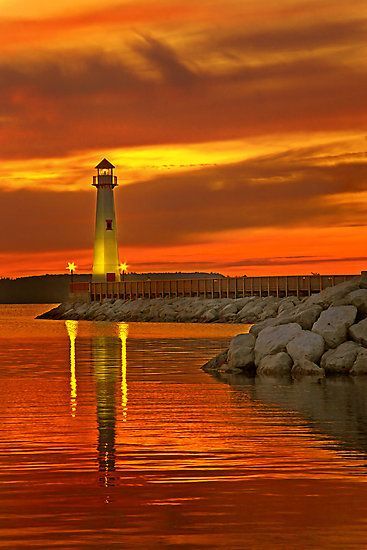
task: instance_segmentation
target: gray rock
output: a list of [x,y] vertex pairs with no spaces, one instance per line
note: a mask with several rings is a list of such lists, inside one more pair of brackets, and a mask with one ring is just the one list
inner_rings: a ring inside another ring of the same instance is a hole
[[327,374],[346,374],[351,370],[353,366],[359,351],[360,351],[360,346],[354,342],[349,341],[341,344],[335,349],[331,349],[324,354],[321,359],[321,367],[324,368]]
[[219,354],[215,357],[210,360],[205,364],[201,367],[205,372],[216,371],[220,369],[221,367],[227,363],[228,351],[228,349]]
[[318,304],[324,307],[328,307],[336,301],[340,300],[353,291],[358,289],[360,280],[356,278],[326,289],[319,293],[312,295],[304,302],[310,305]]
[[203,314],[201,318],[203,322],[212,322],[218,319],[218,310],[214,308],[211,308],[211,309],[204,313]]
[[269,318],[274,317],[277,315],[278,308],[278,304],[274,302],[275,303],[269,303],[265,305],[265,306],[260,313],[259,318],[261,321]]
[[238,310],[238,306],[234,303],[230,303],[232,304],[227,304],[221,311],[219,317],[224,320],[228,318],[230,318],[237,314]]
[[357,308],[351,305],[349,306],[338,306],[332,307],[322,312],[318,320],[313,324],[312,331],[321,335],[324,339],[327,347],[331,348],[335,348],[342,343],[346,341],[349,327],[354,323],[357,313]]
[[303,358],[296,362],[293,367],[291,373],[294,378],[297,378],[305,376],[312,376],[325,377],[325,370],[317,365],[317,364],[305,358]]
[[60,318],[62,319],[69,320],[73,320],[71,319],[77,318],[77,314],[74,309],[75,308],[70,308],[70,309],[66,311],[66,312],[62,314]]
[[302,332],[301,327],[297,324],[291,323],[272,327],[268,327],[261,331],[257,338],[255,346],[255,362],[258,366],[261,360],[261,359],[267,355],[275,354],[282,351],[286,351],[286,347],[289,341]]
[[362,375],[367,374],[367,349],[363,348],[360,348],[355,361],[351,370],[350,369],[350,374],[353,375]]
[[230,368],[240,368],[243,370],[253,369],[254,365],[254,353],[255,339],[254,335],[250,334],[239,334],[231,340],[228,352],[228,364]]
[[85,315],[89,308],[89,303],[82,303],[84,304],[80,304],[74,308],[77,314],[78,313],[80,315]]
[[306,330],[308,331],[303,331],[290,341],[286,346],[287,352],[291,357],[295,363],[303,359],[307,359],[312,362],[317,363],[320,359],[324,352],[325,344],[322,336],[314,332]]
[[256,372],[259,375],[265,375],[276,376],[290,374],[292,368],[293,362],[290,356],[285,352],[280,352],[273,355],[268,355],[262,358]]
[[317,304],[310,306],[305,309],[295,310],[293,319],[297,323],[305,330],[311,330],[314,324],[317,320],[323,310],[321,306]]
[[263,330],[268,327],[272,327],[293,323],[293,316],[284,314],[278,317],[273,317],[260,322],[255,324],[250,328],[250,332],[256,336]]
[[289,298],[285,298],[287,299],[282,300],[278,308],[278,315],[286,314],[288,315],[293,313],[295,309],[296,306],[293,301],[290,301]]
[[349,334],[353,341],[354,341],[366,347],[367,347],[367,319],[364,319],[358,323],[353,325],[349,328]]
[[235,367],[231,367],[227,364],[223,364],[217,371],[220,375],[224,375],[231,374],[231,375],[236,374],[243,374],[243,371],[240,369]]
[[357,307],[358,311],[363,314],[367,314],[367,289],[359,289],[354,291],[347,295],[346,300],[351,304]]
[[251,297],[251,298],[238,313],[237,316],[239,320],[244,321],[246,322],[248,317],[249,317],[253,316],[253,312],[258,307],[260,300],[259,298],[255,297]]

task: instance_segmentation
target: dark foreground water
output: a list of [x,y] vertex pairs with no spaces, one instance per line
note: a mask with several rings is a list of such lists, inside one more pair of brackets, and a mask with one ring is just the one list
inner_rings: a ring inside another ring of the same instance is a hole
[[45,306],[0,306],[0,547],[5,548],[104,548],[365,548],[367,544],[367,406],[367,380],[332,380],[319,384],[311,381],[295,382],[233,377],[227,385],[200,371],[200,366],[226,345],[230,337],[244,327],[216,325],[119,324],[66,321],[33,321],[34,315],[45,310]]

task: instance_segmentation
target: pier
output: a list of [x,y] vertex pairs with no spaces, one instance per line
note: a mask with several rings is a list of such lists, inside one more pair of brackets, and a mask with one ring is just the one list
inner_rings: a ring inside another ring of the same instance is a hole
[[217,278],[202,278],[159,280],[128,280],[117,282],[75,282],[70,285],[71,298],[94,302],[106,299],[120,299],[127,300],[160,298],[191,297],[197,297],[205,299],[222,298],[230,298],[235,299],[250,296],[257,296],[261,297],[272,296],[280,298],[290,296],[305,297],[354,278],[357,275],[294,275],[290,276],[229,277]]

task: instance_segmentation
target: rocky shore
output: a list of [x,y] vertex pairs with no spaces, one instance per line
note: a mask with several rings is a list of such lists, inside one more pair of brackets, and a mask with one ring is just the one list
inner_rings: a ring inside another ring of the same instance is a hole
[[313,295],[300,302],[295,302],[287,299],[279,306],[277,315],[267,318],[252,326],[249,333],[238,335],[231,340],[229,348],[203,366],[203,370],[224,377],[229,374],[284,375],[295,378],[307,375],[322,377],[329,375],[343,374],[354,375],[367,374],[367,278],[361,277],[330,288],[318,294]]
[[105,300],[101,303],[97,302],[88,303],[79,301],[64,303],[37,318],[46,319],[82,320],[123,322],[127,321],[148,322],[231,323],[243,323],[250,324],[262,321],[275,316],[285,314],[292,311],[303,302],[295,296],[281,299],[272,296],[263,298],[253,296],[239,299],[207,299],[183,297],[177,298],[165,298],[126,300]]

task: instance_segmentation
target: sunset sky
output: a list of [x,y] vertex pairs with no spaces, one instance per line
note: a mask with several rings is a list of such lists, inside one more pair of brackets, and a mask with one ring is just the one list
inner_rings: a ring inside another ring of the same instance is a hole
[[367,0],[95,0],[0,0],[0,166],[0,277],[64,272],[67,261],[75,261],[81,272],[91,272],[96,190],[90,185],[95,165],[105,156],[116,165],[120,184],[116,194],[121,260],[126,260],[133,271],[218,271],[232,275],[328,273],[357,273],[367,268],[367,172],[366,168],[367,84]]

